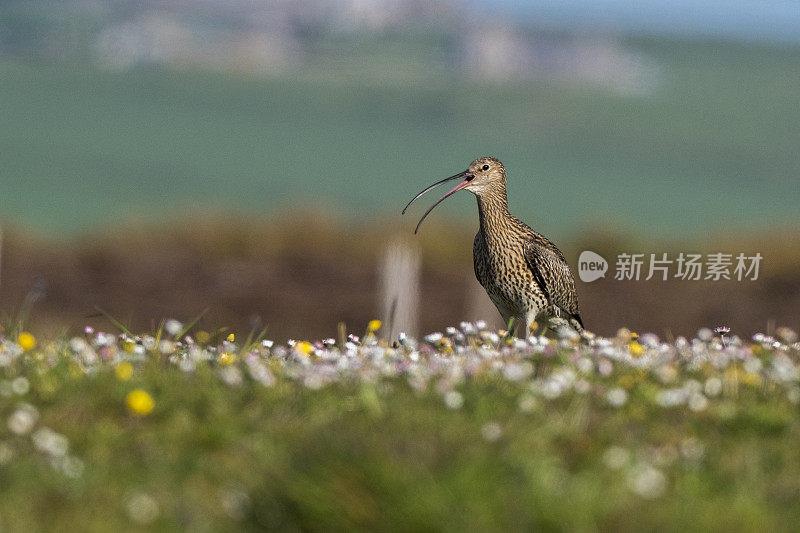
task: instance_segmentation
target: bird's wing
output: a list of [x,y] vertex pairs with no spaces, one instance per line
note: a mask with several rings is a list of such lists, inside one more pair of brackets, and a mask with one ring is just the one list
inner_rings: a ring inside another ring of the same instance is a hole
[[566,261],[559,251],[533,239],[528,239],[524,245],[524,254],[527,264],[549,303],[557,307],[563,312],[574,318],[583,326],[579,313],[577,296],[573,277]]

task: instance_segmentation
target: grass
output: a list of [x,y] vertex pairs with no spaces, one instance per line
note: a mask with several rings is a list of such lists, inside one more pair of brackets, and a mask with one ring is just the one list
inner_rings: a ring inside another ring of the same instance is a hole
[[[354,530],[618,530],[681,529],[725,531],[790,530],[800,517],[796,502],[800,489],[800,416],[800,347],[793,332],[782,328],[779,338],[756,337],[752,343],[726,337],[726,347],[707,329],[690,341],[663,342],[651,335],[636,336],[624,331],[589,348],[567,338],[520,341],[465,323],[445,334],[389,345],[372,332],[339,346],[326,342],[278,344],[194,331],[176,343],[160,332],[141,336],[95,333],[60,339],[3,338],[0,354],[0,420],[7,421],[0,428],[0,525],[10,530],[49,530],[67,523],[79,530],[135,530],[145,526],[160,530]],[[153,401],[153,411],[129,398],[136,389]]]

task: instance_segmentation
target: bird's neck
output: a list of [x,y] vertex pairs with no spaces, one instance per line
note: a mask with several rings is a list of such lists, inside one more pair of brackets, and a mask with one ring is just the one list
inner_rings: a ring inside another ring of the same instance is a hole
[[481,231],[485,234],[491,234],[495,230],[503,226],[511,216],[509,212],[505,184],[501,184],[477,196],[480,224]]

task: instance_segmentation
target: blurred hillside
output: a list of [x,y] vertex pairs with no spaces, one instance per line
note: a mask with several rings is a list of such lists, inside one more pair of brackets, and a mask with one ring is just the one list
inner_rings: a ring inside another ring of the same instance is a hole
[[[570,238],[583,227],[598,224],[633,227],[643,234],[699,236],[728,227],[762,228],[797,222],[800,110],[796,83],[800,76],[800,47],[628,37],[621,34],[541,29],[509,17],[491,16],[456,1],[304,2],[116,2],[35,0],[0,2],[0,100],[5,105],[0,135],[0,178],[7,186],[0,198],[0,219],[52,234],[76,234],[112,220],[161,216],[176,209],[215,210],[255,214],[296,207],[335,212],[341,216],[392,217],[409,196],[434,180],[458,171],[477,155],[497,154],[511,171],[510,204],[517,215],[556,239]],[[439,217],[472,220],[465,197],[444,204]]]
[[[73,233],[120,218],[160,216],[176,209],[223,209],[254,214],[302,204],[304,209],[336,211],[343,216],[392,217],[413,194],[432,181],[461,170],[477,155],[496,154],[511,172],[510,199],[513,212],[553,238],[567,238],[583,226],[599,223],[634,227],[642,233],[700,235],[729,226],[764,228],[797,220],[800,113],[795,85],[800,76],[800,51],[717,44],[640,43],[666,70],[659,90],[648,96],[626,96],[564,84],[511,83],[496,85],[448,80],[389,82],[355,76],[321,81],[152,70],[109,73],[83,66],[0,60],[0,96],[5,108],[0,134],[0,175],[5,187],[0,202],[1,218],[51,233]],[[472,220],[472,202],[465,196],[444,204],[438,217]]]
[[587,83],[626,92],[646,89],[646,76],[653,65],[609,36],[593,37],[530,30],[513,21],[513,17],[491,17],[469,2],[454,0],[419,1],[415,0],[274,0],[269,2],[200,0],[196,1],[138,1],[130,2],[73,0],[65,2],[36,0],[24,2],[13,1],[0,4],[4,33],[0,45],[5,52],[14,56],[92,63],[102,69],[116,71],[147,67],[184,68],[244,72],[257,75],[309,75],[324,78],[358,73],[363,77],[413,80],[423,76],[491,77],[495,82],[509,80],[556,80]]

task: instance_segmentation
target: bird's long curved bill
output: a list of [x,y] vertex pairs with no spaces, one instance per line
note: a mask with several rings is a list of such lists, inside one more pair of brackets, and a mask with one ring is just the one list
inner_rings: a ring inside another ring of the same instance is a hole
[[459,184],[434,203],[424,214],[419,221],[414,232],[416,234],[421,224],[431,211],[445,199],[466,186],[475,176],[467,171],[462,172],[439,181],[431,185],[416,195],[405,207],[401,213],[404,214],[410,205],[417,199],[431,190],[447,182],[459,179],[463,180]]

